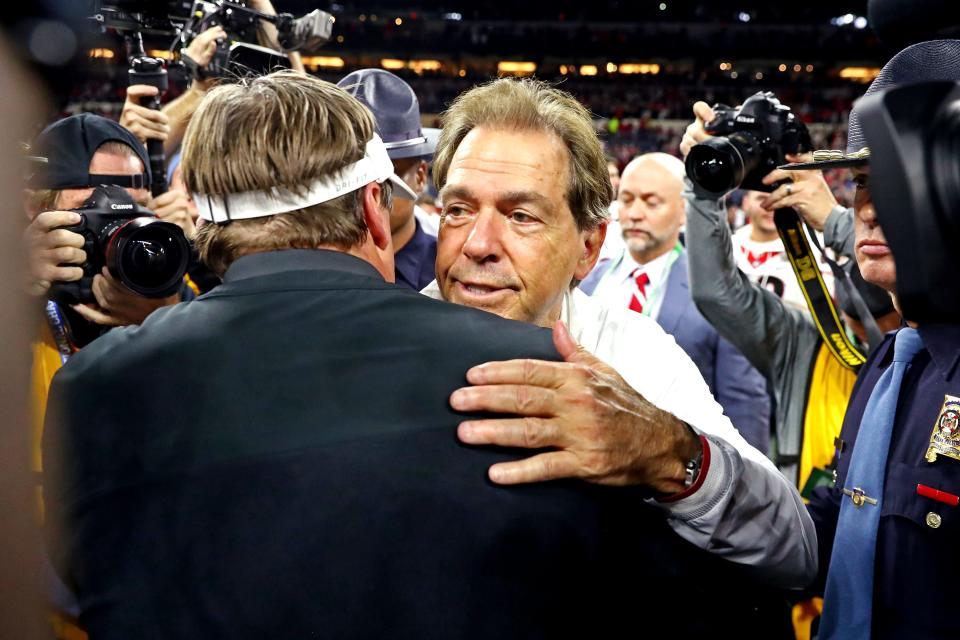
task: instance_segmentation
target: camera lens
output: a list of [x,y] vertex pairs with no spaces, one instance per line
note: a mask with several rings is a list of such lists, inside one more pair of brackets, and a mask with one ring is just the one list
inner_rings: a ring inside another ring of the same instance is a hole
[[696,145],[690,150],[685,163],[687,175],[701,190],[720,196],[740,187],[744,180],[761,162],[759,146],[752,135],[737,132],[728,137],[715,137]]
[[146,297],[162,297],[173,294],[179,287],[188,267],[190,252],[189,244],[178,226],[164,221],[144,217],[134,219],[121,226],[112,235],[106,248],[107,265],[110,270],[122,283],[133,291]]
[[737,188],[742,181],[745,174],[743,159],[739,151],[727,138],[717,136],[697,145],[690,150],[685,163],[687,175],[697,186],[706,191],[719,195],[724,194]]

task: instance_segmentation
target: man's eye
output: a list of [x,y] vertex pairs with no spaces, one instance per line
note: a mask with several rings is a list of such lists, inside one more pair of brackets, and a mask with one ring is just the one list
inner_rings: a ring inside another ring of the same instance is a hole
[[862,189],[867,188],[869,184],[869,180],[868,176],[859,176],[854,179],[855,185],[857,189]]
[[454,205],[447,208],[444,212],[444,216],[452,217],[456,217],[464,215],[467,213],[466,209],[462,207]]
[[512,212],[510,216],[513,221],[520,223],[528,223],[535,222],[538,220],[536,218],[524,212],[520,211]]

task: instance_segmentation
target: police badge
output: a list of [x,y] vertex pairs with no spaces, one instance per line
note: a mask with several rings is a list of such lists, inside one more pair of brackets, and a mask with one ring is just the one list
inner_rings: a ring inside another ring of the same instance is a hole
[[945,400],[935,423],[930,442],[925,458],[929,462],[934,462],[940,454],[960,461],[960,397],[945,394]]

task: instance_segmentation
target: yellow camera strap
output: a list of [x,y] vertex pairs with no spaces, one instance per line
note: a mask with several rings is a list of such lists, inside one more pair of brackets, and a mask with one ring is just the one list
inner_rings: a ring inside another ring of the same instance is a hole
[[[849,340],[841,322],[831,296],[823,280],[817,260],[812,251],[798,215],[793,209],[785,208],[775,211],[775,223],[785,248],[785,252],[796,276],[818,330],[826,346],[833,356],[844,366],[855,372],[866,362],[866,356]],[[840,271],[838,278],[842,281],[845,274],[837,264],[836,269]],[[872,319],[868,311],[866,318]],[[848,279],[847,284],[852,287]]]

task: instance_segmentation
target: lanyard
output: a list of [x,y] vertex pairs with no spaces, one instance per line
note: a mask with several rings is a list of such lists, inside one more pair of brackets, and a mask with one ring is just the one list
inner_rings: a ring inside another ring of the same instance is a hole
[[55,302],[47,300],[45,307],[45,314],[60,356],[62,364],[65,364],[69,358],[75,351],[71,343],[68,332],[66,322],[58,306]]

